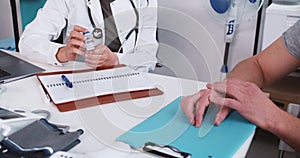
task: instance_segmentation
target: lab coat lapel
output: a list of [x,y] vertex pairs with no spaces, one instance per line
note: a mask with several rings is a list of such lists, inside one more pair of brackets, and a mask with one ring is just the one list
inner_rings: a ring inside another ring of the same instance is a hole
[[[121,44],[125,39],[126,34],[127,36],[128,31],[132,29],[135,26],[136,18],[133,8],[129,0],[114,0],[111,4],[112,13],[114,17],[114,18],[118,33]],[[129,42],[128,40],[124,46],[123,44],[123,49],[127,50],[127,47],[132,48],[133,48],[134,44],[132,44],[132,40],[130,38]],[[134,37],[135,34],[132,34],[134,35],[130,37]]]
[[[135,26],[136,18],[135,14],[129,0],[114,0],[111,4],[112,13],[114,17],[117,30],[121,43],[125,41],[125,37],[130,29],[131,29]],[[92,17],[97,27],[104,29],[104,23],[102,11],[99,0],[90,0],[87,4],[87,5],[91,10]],[[133,34],[123,47],[124,52],[125,51],[130,48],[134,48],[134,44],[135,34]],[[130,19],[119,16],[122,14],[128,16]],[[103,31],[103,42],[105,39],[105,31]]]
[[120,31],[120,30],[122,26],[118,20],[119,19],[118,17],[120,13],[121,10],[120,9],[124,8],[124,1],[126,0],[115,0],[111,2],[110,5],[112,12],[113,17],[114,15],[115,24],[119,35]]
[[89,7],[91,11],[92,17],[96,25],[96,27],[103,29],[104,29],[104,24],[102,10],[100,6],[100,1],[98,0],[89,0],[91,1],[87,2],[87,6]]

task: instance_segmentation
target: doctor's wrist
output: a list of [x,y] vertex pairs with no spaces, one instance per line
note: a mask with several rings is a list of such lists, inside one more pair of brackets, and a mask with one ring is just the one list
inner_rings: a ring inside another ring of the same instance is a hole
[[68,59],[67,50],[67,46],[65,46],[60,48],[59,48],[56,55],[56,59],[60,62],[62,63],[70,61],[69,57]]

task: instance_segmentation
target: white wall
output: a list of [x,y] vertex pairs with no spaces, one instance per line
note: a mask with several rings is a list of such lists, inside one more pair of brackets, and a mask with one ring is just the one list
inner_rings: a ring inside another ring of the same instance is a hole
[[13,33],[13,31],[11,9],[10,5],[9,0],[0,0],[0,22],[1,20],[0,27],[0,40],[12,37],[14,36]]
[[[158,38],[160,45],[158,56],[164,67],[162,68],[156,68],[155,73],[164,74],[190,79],[204,81],[208,82],[215,81],[220,79],[220,69],[222,64],[225,44],[224,43],[224,28],[225,24],[220,15],[216,14],[209,5],[209,0],[189,0],[188,3],[181,0],[159,0],[158,27]],[[247,57],[252,56],[253,52],[256,28],[256,16],[251,21],[242,23],[237,30],[236,35],[231,47],[228,64],[230,70],[239,62]]]

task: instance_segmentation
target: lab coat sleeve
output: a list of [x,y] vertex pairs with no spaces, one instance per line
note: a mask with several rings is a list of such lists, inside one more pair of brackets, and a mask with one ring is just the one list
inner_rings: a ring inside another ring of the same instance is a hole
[[66,21],[68,13],[67,5],[65,0],[47,0],[43,8],[39,10],[35,19],[31,23],[27,25],[20,39],[19,46],[21,54],[30,59],[35,61],[52,64],[53,65],[57,65],[61,66],[62,65],[56,58],[56,54],[59,48],[64,46],[64,45],[53,42],[52,41],[58,38],[61,32],[66,25]]
[[124,54],[118,54],[119,59],[120,63],[126,64],[128,66],[139,71],[142,71],[147,72],[150,70],[154,70],[157,60],[156,56],[158,47],[158,43],[156,38],[157,24],[157,1],[155,0],[149,0],[149,4],[148,5],[146,0],[141,0],[140,3],[141,7],[139,9],[140,19],[139,34],[138,34],[136,46],[132,52]]

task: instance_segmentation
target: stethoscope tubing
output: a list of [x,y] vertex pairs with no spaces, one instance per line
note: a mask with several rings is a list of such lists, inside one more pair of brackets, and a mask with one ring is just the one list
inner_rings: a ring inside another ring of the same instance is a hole
[[[136,17],[136,23],[134,27],[129,31],[125,38],[125,41],[128,40],[131,35],[135,30],[136,33],[135,42],[136,44],[138,31],[139,23],[139,16],[138,11],[133,1],[134,0],[129,0],[134,10]],[[92,17],[91,10],[88,6],[87,9],[88,7],[88,16],[94,30],[95,29],[97,28],[95,23]],[[89,1],[91,0],[87,0]]]

